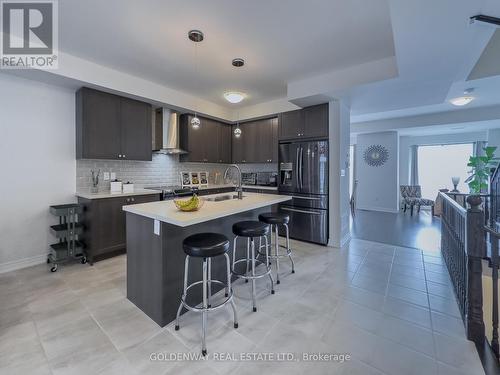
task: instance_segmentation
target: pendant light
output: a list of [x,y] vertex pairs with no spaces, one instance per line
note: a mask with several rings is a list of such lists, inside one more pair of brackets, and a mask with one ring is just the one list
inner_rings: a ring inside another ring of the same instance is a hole
[[[197,86],[199,86],[198,83],[199,82],[198,77],[198,60],[197,47],[197,43],[200,43],[204,38],[204,33],[199,30],[190,30],[188,34],[188,38],[195,43],[194,45],[195,59],[194,64],[195,62],[195,73],[197,82]],[[195,110],[194,116],[191,120],[191,125],[193,129],[199,129],[201,124],[201,120],[197,117],[197,113]]]
[[236,126],[233,132],[235,138],[240,138],[242,131],[239,124],[239,110],[237,113],[237,119]]
[[[235,92],[226,92],[224,95],[225,99],[229,101],[231,103],[236,104],[240,102],[244,99],[245,95],[243,93]],[[242,134],[242,131],[239,124],[239,110],[237,113],[237,121],[236,126],[233,132],[235,137],[236,138],[240,138]],[[232,60],[232,66],[238,68],[239,68],[243,67],[245,63],[243,58],[236,58]]]

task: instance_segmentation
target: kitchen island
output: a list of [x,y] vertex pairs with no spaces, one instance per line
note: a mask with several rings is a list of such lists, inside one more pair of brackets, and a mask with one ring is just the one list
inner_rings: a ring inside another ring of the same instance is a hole
[[[189,235],[204,232],[214,232],[226,235],[231,241],[234,237],[231,226],[236,222],[244,220],[257,220],[260,213],[275,210],[278,204],[290,200],[290,196],[267,194],[245,193],[242,200],[232,199],[217,201],[212,200],[229,194],[208,195],[202,208],[194,212],[179,212],[172,201],[164,201],[124,206],[122,210],[126,211],[127,261],[127,298],[162,327],[175,319],[183,287],[184,265],[185,255],[182,248],[182,241]],[[212,260],[212,278],[225,281],[225,258],[219,257]],[[191,280],[201,280],[202,275],[201,260],[193,258],[190,264],[189,275]],[[201,302],[201,288],[193,288],[193,292],[188,300],[192,305]],[[242,240],[238,242],[238,258],[246,253],[246,241]],[[211,292],[215,293],[219,290],[214,285]]]

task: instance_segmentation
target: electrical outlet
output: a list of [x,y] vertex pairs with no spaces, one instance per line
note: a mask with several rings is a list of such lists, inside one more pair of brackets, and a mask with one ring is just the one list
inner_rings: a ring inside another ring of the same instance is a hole
[[103,176],[104,181],[109,181],[110,179],[110,174],[109,172],[105,172],[104,171]]
[[110,174],[111,180],[115,180],[116,178],[116,173],[115,172],[111,172]]
[[343,177],[347,174],[346,173],[345,169],[341,169],[340,173],[341,177]]

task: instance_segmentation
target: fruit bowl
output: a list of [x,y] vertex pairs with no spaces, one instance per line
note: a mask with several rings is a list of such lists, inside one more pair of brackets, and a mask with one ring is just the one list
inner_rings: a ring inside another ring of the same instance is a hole
[[204,200],[199,198],[195,193],[191,198],[187,199],[178,199],[174,200],[174,203],[178,210],[186,212],[190,212],[199,210],[203,205],[204,204]]

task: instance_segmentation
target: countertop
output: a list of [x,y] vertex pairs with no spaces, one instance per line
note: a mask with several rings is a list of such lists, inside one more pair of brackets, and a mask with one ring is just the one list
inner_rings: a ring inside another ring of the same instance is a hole
[[77,192],[75,196],[87,199],[97,199],[110,198],[130,196],[145,195],[161,194],[161,191],[157,190],[146,189],[140,188],[135,188],[133,192],[129,193],[112,193],[108,191],[99,192],[95,194],[88,191],[82,192]]
[[[101,191],[95,194],[90,192],[89,190],[85,191],[80,191],[75,194],[78,197],[89,199],[98,199],[120,197],[142,195],[147,195],[160,194],[162,191],[145,188],[134,188],[134,192],[128,193],[111,193],[108,191]],[[229,184],[223,184],[219,185],[210,185],[202,187],[199,187],[199,190],[205,190],[227,188],[235,188],[236,186]],[[278,187],[269,186],[247,185],[241,186],[244,188],[264,190],[270,190],[277,191]]]
[[[216,202],[210,201],[205,201],[204,205],[199,211],[189,212],[182,212],[177,209],[173,201],[163,201],[124,206],[122,210],[132,213],[171,224],[184,227],[231,215],[263,207],[269,206],[286,201],[291,200],[291,196],[271,194],[262,194],[246,192],[242,200],[234,199]],[[212,197],[226,194],[213,194],[206,197]]]

